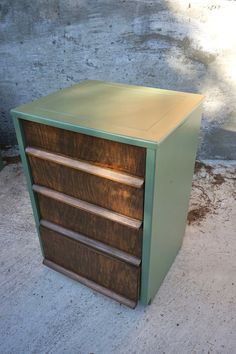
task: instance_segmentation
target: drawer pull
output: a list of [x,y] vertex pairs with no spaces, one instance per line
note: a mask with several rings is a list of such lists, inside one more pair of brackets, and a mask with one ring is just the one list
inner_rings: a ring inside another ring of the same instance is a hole
[[93,281],[86,278],[69,270],[68,270],[61,266],[49,260],[45,259],[44,258],[43,263],[43,264],[58,272],[59,272],[72,279],[77,281],[94,290],[100,292],[100,293],[109,297],[129,307],[134,308],[135,308],[136,304],[136,301],[131,300],[123,296],[118,294],[113,291],[102,286],[98,284]]
[[111,169],[100,167],[90,163],[82,161],[77,160],[67,157],[53,153],[31,147],[27,147],[25,150],[28,155],[31,156],[52,162],[68,167],[101,177],[107,179],[123,184],[125,184],[137,188],[142,188],[145,179],[139,177],[135,177],[127,174],[118,172]]
[[129,227],[137,229],[141,229],[140,228],[142,224],[142,221],[126,216],[120,214],[101,207],[87,202],[67,195],[42,186],[36,185],[32,186],[33,191],[40,194],[51,198],[69,205],[86,211],[97,215],[111,220]]
[[56,232],[79,242],[85,245],[93,248],[96,250],[118,259],[125,262],[137,267],[140,266],[141,260],[138,258],[134,256],[130,255],[125,252],[121,251],[117,249],[107,245],[101,242],[91,239],[90,238],[78,233],[62,227],[46,220],[41,220],[40,225],[41,225],[47,228]]

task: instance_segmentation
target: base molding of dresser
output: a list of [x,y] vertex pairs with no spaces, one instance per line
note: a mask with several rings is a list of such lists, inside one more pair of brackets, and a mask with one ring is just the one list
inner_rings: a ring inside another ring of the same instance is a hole
[[133,309],[136,307],[137,303],[118,294],[117,294],[110,290],[86,278],[66,269],[63,267],[45,258],[43,260],[43,264],[52,269],[63,274],[64,275],[71,278],[72,279],[79,282],[84,285],[100,293],[113,299],[118,302],[127,306]]

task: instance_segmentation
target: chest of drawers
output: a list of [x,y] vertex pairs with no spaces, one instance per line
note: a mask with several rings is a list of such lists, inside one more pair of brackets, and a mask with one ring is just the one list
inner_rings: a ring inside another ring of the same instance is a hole
[[31,103],[18,107],[11,111],[13,118],[44,260],[44,264],[82,283],[131,307],[135,307],[139,300],[144,304],[150,303],[160,286],[180,247],[184,233],[201,115],[201,95],[95,81],[86,81]]

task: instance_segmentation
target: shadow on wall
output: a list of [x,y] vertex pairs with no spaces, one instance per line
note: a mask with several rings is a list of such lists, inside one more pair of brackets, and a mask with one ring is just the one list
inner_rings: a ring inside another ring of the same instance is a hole
[[1,54],[0,59],[1,124],[0,129],[1,142],[7,144],[16,142],[8,111],[13,107],[85,79],[95,79],[113,81],[191,92],[199,92],[206,95],[199,150],[199,158],[211,158],[232,159],[236,158],[236,142],[234,138],[236,109],[235,105],[236,73],[234,68],[236,41],[233,29],[236,7],[236,3],[224,0],[214,2],[206,0],[191,1],[179,0],[174,1],[124,0],[111,1],[107,0],[60,1],[56,0],[50,2],[42,0],[34,6],[29,0],[21,0],[10,6],[8,0],[3,0],[0,9]]
[[[204,108],[198,156],[201,159],[236,159],[236,108],[235,104],[236,78],[235,62],[236,58],[236,38],[233,29],[236,10],[236,3],[219,2],[214,5],[209,1],[182,1],[167,2],[167,9],[162,9],[162,15],[154,12],[147,18],[141,13],[136,15],[135,29],[133,33],[128,34],[127,38],[133,41],[135,50],[139,49],[143,54],[143,71],[146,66],[146,75],[152,78],[148,81],[154,86],[170,89],[200,93],[205,94]],[[149,67],[150,58],[153,54],[157,56],[158,60],[155,67]]]

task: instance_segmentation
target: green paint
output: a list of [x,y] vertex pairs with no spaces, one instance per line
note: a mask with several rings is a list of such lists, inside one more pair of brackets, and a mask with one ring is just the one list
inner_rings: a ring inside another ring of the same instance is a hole
[[[196,153],[201,113],[201,107],[199,107],[189,115],[189,119],[179,127],[160,144],[156,153],[155,176],[155,182],[153,191],[148,191],[149,196],[153,193],[153,206],[151,227],[149,224],[149,229],[151,233],[148,237],[145,235],[143,247],[145,248],[144,255],[148,253],[147,247],[150,247],[148,260],[150,265],[145,261],[142,283],[143,291],[141,294],[141,302],[146,305],[153,299],[173,262],[181,246],[183,238],[185,232],[187,213]],[[146,270],[147,265],[150,268]],[[148,244],[145,243],[148,239]]]
[[141,290],[140,299],[141,303],[146,304],[149,302],[148,293],[148,280],[150,261],[151,242],[152,228],[152,221],[153,199],[153,192],[155,177],[156,150],[147,149],[146,158],[146,164],[145,187],[144,213],[143,230],[143,242],[142,257],[141,280]]
[[25,144],[24,133],[21,124],[20,119],[14,115],[13,116],[13,120],[17,138],[22,163],[27,183],[28,190],[30,197],[34,217],[38,234],[40,244],[42,253],[44,256],[44,253],[40,236],[39,229],[39,224],[40,216],[38,204],[37,199],[37,195],[33,192],[32,187],[33,182],[30,167],[27,156],[26,157],[25,150]]
[[201,95],[165,90],[154,88],[88,80],[83,82],[61,90],[35,101],[17,107],[11,112],[17,114],[19,118],[33,120],[37,122],[94,136],[129,144],[155,149],[157,144],[186,119],[188,115],[199,103],[203,98]]
[[[181,245],[185,230],[187,212],[197,145],[197,138],[200,124],[202,96],[170,91],[115,84],[91,81],[83,83],[61,91],[31,103],[18,107],[11,111],[13,118],[34,215],[37,228],[39,234],[39,223],[40,216],[36,194],[32,190],[32,178],[28,159],[25,153],[24,133],[21,124],[21,119],[27,120],[118,142],[139,146],[146,148],[146,165],[142,255],[140,300],[142,304],[148,304],[154,297],[176,256]],[[96,103],[92,108],[93,99]],[[141,108],[137,110],[136,103]],[[137,127],[134,125],[137,118]],[[39,235],[42,252],[43,250]]]

